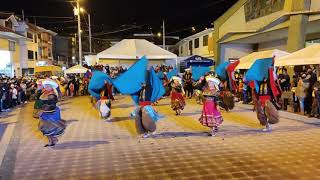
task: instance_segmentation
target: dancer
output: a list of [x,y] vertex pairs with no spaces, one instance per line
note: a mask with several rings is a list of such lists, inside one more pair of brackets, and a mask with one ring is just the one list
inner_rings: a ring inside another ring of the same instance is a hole
[[203,94],[204,98],[203,103],[203,108],[201,117],[199,119],[200,123],[203,125],[211,128],[211,133],[208,134],[211,136],[215,136],[218,131],[219,127],[222,123],[223,122],[223,118],[219,110],[218,111],[217,101],[217,97],[219,94],[219,86],[220,82],[218,79],[211,76],[208,76],[206,79],[207,83],[204,89]]
[[112,94],[112,81],[110,77],[106,74],[100,71],[95,71],[89,83],[88,90],[90,94],[92,97],[92,102],[98,110],[101,118],[107,120],[105,121],[110,121],[111,119],[111,101],[115,99],[114,98]]
[[[155,102],[165,94],[165,89],[163,86],[163,84],[152,67],[149,72],[147,69],[148,61],[144,56],[138,61],[129,69],[113,81],[114,86],[119,90],[121,94],[127,95],[131,95],[136,105],[135,111],[131,115],[135,117],[135,121],[137,133],[142,135],[145,138],[149,138],[150,134],[154,134],[156,130],[156,122],[161,118],[151,105]],[[135,77],[134,79],[131,77]]]
[[177,116],[181,114],[181,112],[184,108],[186,104],[184,99],[183,97],[185,94],[184,89],[182,87],[181,83],[181,79],[179,77],[175,76],[174,75],[171,86],[172,87],[171,96],[171,108],[175,111]]
[[39,118],[39,113],[42,107],[43,103],[43,102],[40,98],[40,97],[42,94],[43,87],[42,82],[42,80],[38,80],[37,83],[37,88],[35,96],[35,101],[34,106],[33,117],[35,118]]
[[277,98],[281,93],[277,87],[277,83],[275,75],[273,69],[273,58],[265,58],[267,59],[256,60],[255,62],[247,72],[244,78],[249,82],[254,82],[254,87],[253,96],[255,96],[254,100],[257,117],[261,125],[266,127],[262,129],[265,132],[272,132],[271,124],[275,124],[279,122],[279,118],[278,109],[280,109],[277,103]]
[[106,120],[106,121],[110,121],[111,119],[111,103],[114,99],[113,95],[112,94],[112,84],[105,80],[104,83],[105,84],[104,88],[101,93],[101,97],[98,101],[96,105],[96,106],[100,113],[100,117]]
[[40,99],[44,101],[40,112],[39,115],[40,120],[39,125],[39,129],[43,134],[45,136],[48,138],[48,144],[44,145],[46,146],[44,147],[53,146],[58,142],[58,138],[57,137],[62,135],[64,133],[66,126],[66,121],[61,119],[61,115],[59,107],[55,106],[58,101],[58,97],[54,90],[54,89],[58,87],[58,85],[55,81],[46,80],[42,82],[44,87],[42,95],[41,94]]
[[186,71],[185,72],[183,76],[183,80],[185,85],[186,95],[185,93],[186,97],[187,97],[191,99],[193,94],[193,87],[192,76],[191,69],[189,68],[184,70]]

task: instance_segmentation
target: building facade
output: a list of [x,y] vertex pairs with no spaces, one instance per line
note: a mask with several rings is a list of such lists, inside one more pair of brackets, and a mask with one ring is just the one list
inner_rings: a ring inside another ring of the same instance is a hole
[[215,31],[214,34],[214,52],[217,62],[222,62],[240,58],[252,52],[276,49],[293,52],[303,48],[310,42],[317,42],[320,37],[320,0],[315,0],[240,0],[223,15],[214,22]]
[[20,56],[20,61],[22,70],[21,71],[23,75],[27,75],[34,74],[34,67],[38,66],[50,65],[53,64],[52,46],[53,48],[52,37],[58,34],[51,31],[35,25],[24,21],[19,21],[19,26],[16,28],[16,32],[22,35],[28,39],[20,42],[21,51]]
[[7,13],[0,13],[0,58],[1,56],[0,65],[0,74],[3,74],[8,76],[21,75],[20,55],[21,51],[20,44],[21,42],[26,41],[26,38],[15,31],[16,29],[19,25],[17,20],[14,15]]
[[213,41],[214,29],[210,28],[203,31],[183,39],[179,42],[176,44],[176,48],[178,51],[178,55],[181,57],[185,57],[194,55],[198,55],[204,57],[212,59],[214,59],[214,52],[213,45],[214,39]]
[[75,38],[71,37],[58,36],[54,36],[53,39],[53,50],[54,64],[61,66],[67,67],[71,67],[72,65],[76,63],[75,61],[77,53],[76,55],[75,44]]

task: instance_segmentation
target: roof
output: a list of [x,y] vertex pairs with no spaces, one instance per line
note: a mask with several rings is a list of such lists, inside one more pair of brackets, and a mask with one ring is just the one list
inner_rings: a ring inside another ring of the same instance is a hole
[[320,64],[320,44],[314,44],[295,52],[291,54],[280,58],[275,60],[275,66],[286,66],[305,65],[316,64]]
[[281,57],[289,55],[289,53],[287,52],[276,49],[274,49],[272,50],[262,51],[258,52],[254,52],[250,54],[239,59],[240,63],[239,64],[236,68],[237,69],[249,69],[255,61],[259,59],[270,58],[275,57],[276,60]]
[[193,39],[198,38],[202,36],[206,35],[212,32],[214,32],[214,28],[211,28],[204,30],[195,34],[185,38],[178,42],[177,45],[178,45],[186,41],[192,40]]
[[8,19],[15,13],[6,12],[0,12],[0,19]]
[[17,37],[18,34],[18,37],[24,37],[22,35],[17,33],[11,29],[0,25],[0,32],[8,33],[12,33]]
[[38,27],[35,25],[31,23],[27,22],[26,23],[29,29],[35,31],[39,31]]
[[174,54],[148,41],[144,39],[125,39],[120,42],[109,48],[104,51],[101,52],[96,56],[100,59],[128,59],[130,60],[139,59],[144,56],[145,56],[149,59],[176,59],[177,55]]

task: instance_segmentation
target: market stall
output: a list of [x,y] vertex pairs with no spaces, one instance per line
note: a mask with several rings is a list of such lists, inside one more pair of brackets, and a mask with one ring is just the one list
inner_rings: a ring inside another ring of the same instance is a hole
[[249,69],[254,63],[257,59],[262,59],[275,57],[276,62],[278,58],[283,57],[289,55],[289,53],[287,52],[276,49],[272,50],[264,51],[257,52],[254,52],[250,54],[239,59],[240,62],[239,63],[235,69]]
[[149,64],[152,65],[164,64],[166,60],[172,59],[177,61],[177,55],[174,54],[148,41],[143,39],[125,39],[111,47],[97,54],[98,62],[100,64],[118,66],[120,65],[125,66],[130,66],[142,57],[145,56],[149,59]]
[[62,74],[62,72],[63,72],[61,67],[52,65],[48,65],[50,66],[39,66],[35,67],[35,75],[38,76],[44,76],[42,75],[49,76],[54,76],[52,75],[58,76]]
[[283,57],[280,58],[275,61],[275,66],[290,66],[305,65],[309,65],[320,64],[320,44],[314,44],[305,48],[295,52],[287,56]]
[[88,69],[84,67],[79,65],[76,65],[72,67],[64,71],[66,72],[63,73],[68,74],[83,74],[87,72],[88,70]]

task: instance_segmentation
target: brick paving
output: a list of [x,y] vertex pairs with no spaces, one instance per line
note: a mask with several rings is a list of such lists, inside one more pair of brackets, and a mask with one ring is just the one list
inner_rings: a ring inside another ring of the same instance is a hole
[[224,120],[220,134],[216,137],[207,137],[208,128],[201,126],[197,120],[201,111],[201,106],[195,104],[193,100],[187,100],[187,105],[181,116],[175,116],[169,105],[169,100],[161,100],[156,109],[166,117],[157,123],[158,128],[157,135],[151,138],[144,139],[136,135],[134,121],[128,117],[133,108],[130,98],[121,96],[113,105],[112,114],[114,118],[111,122],[105,122],[99,119],[98,113],[92,106],[88,97],[80,97],[61,102],[62,117],[69,122],[66,133],[61,137],[59,144],[52,148],[44,148],[46,140],[37,129],[38,120],[32,118],[32,108],[31,104],[20,110],[18,122],[20,125],[15,127],[11,140],[19,140],[18,143],[9,144],[7,152],[1,166],[0,172],[5,172],[2,178],[23,180],[50,179],[282,179],[320,179],[320,131],[317,124],[303,121],[298,121],[282,118],[279,124],[275,125],[273,133],[263,133],[254,113],[245,107],[237,107],[231,112],[223,112]]

